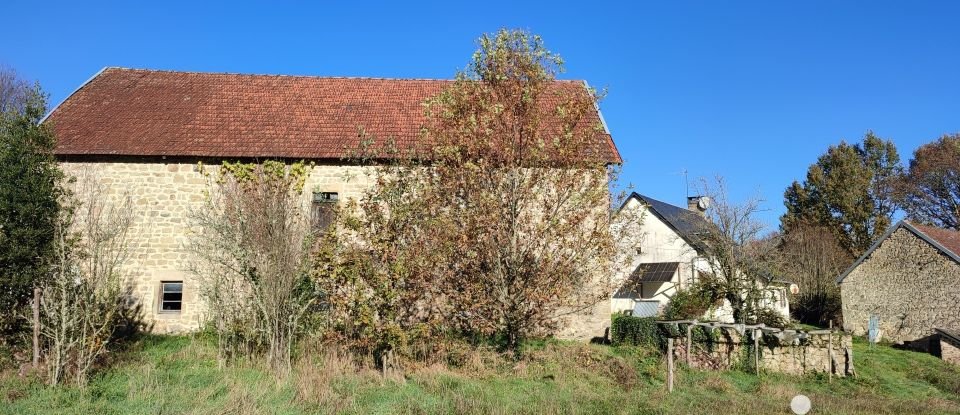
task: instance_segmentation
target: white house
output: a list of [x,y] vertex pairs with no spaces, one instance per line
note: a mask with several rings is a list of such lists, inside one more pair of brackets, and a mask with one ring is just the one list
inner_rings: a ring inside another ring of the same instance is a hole
[[[654,316],[660,313],[677,291],[689,287],[704,275],[709,275],[714,272],[707,257],[700,236],[712,225],[705,216],[710,200],[701,196],[688,197],[687,209],[679,207],[634,192],[623,204],[617,214],[623,217],[639,218],[630,230],[634,237],[625,239],[620,248],[621,262],[628,265],[614,276],[617,288],[612,297],[610,310],[614,313],[628,312],[636,316]],[[766,284],[769,293],[765,303],[785,317],[789,317],[789,305],[787,293],[790,284],[781,280]],[[711,311],[705,318],[723,321],[732,321],[732,313],[728,303]]]

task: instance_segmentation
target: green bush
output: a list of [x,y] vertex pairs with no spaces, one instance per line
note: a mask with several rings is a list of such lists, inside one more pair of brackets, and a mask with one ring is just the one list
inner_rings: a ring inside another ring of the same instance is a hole
[[827,327],[832,319],[835,326],[842,326],[842,317],[841,302],[839,290],[832,290],[828,292],[812,293],[804,293],[797,296],[791,300],[791,312],[794,318],[805,324],[814,325],[820,327]]
[[768,308],[759,308],[752,313],[748,318],[747,324],[763,324],[768,327],[785,328],[790,325],[790,321],[776,311]]
[[614,315],[611,327],[611,343],[614,345],[622,345],[645,346],[653,347],[664,350],[666,342],[660,327],[655,322],[657,318],[649,317],[644,318],[622,315]]
[[685,289],[679,290],[674,294],[665,308],[663,314],[665,320],[701,319],[703,316],[717,301],[713,293],[705,287],[699,285],[695,285]]

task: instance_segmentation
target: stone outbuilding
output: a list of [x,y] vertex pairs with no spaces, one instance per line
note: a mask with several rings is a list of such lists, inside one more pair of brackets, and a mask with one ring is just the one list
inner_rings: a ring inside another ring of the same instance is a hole
[[939,339],[940,356],[945,361],[956,365],[960,365],[960,332],[951,330],[941,329],[935,329],[935,330]]
[[856,335],[867,335],[872,319],[881,339],[939,355],[940,338],[937,329],[953,332],[960,331],[960,232],[901,221],[892,227],[848,269],[837,280],[841,293],[844,329]]
[[[200,279],[190,271],[190,212],[203,206],[209,183],[198,164],[215,167],[225,161],[252,161],[272,159],[313,162],[305,186],[305,205],[315,212],[360,196],[374,184],[374,168],[355,157],[372,139],[381,145],[392,139],[398,146],[419,146],[426,121],[423,103],[452,84],[450,80],[360,78],[229,74],[106,68],[78,88],[42,121],[53,128],[58,140],[55,153],[64,172],[74,176],[92,174],[105,186],[107,203],[130,197],[136,212],[130,232],[131,260],[128,264],[129,284],[146,322],[157,332],[183,332],[197,329],[204,323],[204,306],[200,294]],[[601,335],[609,323],[609,301],[571,317],[557,336],[582,340]],[[596,151],[612,165],[622,161],[598,109],[584,120],[603,129],[597,137]],[[588,87],[584,81],[557,81],[550,88],[587,94]]]

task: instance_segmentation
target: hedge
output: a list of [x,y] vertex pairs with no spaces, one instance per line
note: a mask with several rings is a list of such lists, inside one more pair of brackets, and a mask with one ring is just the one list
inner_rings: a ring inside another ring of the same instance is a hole
[[626,345],[654,347],[663,350],[666,346],[666,341],[659,326],[655,323],[656,318],[652,317],[637,317],[622,315],[614,315],[612,320],[611,329],[611,343],[614,345]]

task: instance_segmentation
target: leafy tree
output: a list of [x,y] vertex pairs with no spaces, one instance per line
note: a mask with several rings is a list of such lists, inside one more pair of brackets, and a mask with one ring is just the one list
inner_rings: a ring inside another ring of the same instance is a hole
[[834,231],[842,247],[855,256],[865,251],[889,227],[896,208],[894,192],[897,177],[901,174],[902,169],[896,148],[892,141],[880,138],[868,131],[861,144],[851,145],[844,142],[830,148],[808,170],[804,183],[795,182],[786,189],[784,197],[787,213],[781,217],[782,230],[786,233],[803,223],[824,226]]
[[960,134],[942,136],[936,141],[924,145],[916,150],[909,164],[909,168],[900,183],[899,194],[904,208],[911,219],[943,228],[960,230]]
[[422,132],[429,147],[401,149],[390,157],[394,163],[379,170],[377,185],[356,205],[348,205],[342,216],[343,226],[356,237],[345,240],[352,255],[334,255],[338,260],[320,261],[318,277],[347,295],[329,295],[334,321],[357,339],[377,341],[372,335],[386,333],[391,342],[374,346],[384,351],[408,344],[420,333],[452,331],[495,340],[506,350],[517,351],[523,338],[553,334],[565,316],[590,309],[610,294],[608,276],[614,248],[610,230],[609,160],[603,138],[604,129],[589,116],[596,111],[597,95],[579,83],[555,81],[563,61],[545,48],[540,38],[521,31],[503,31],[481,38],[472,63],[445,91],[427,103],[429,121]]
[[563,71],[563,60],[545,48],[540,38],[525,32],[502,30],[493,36],[484,36],[468,70],[458,75],[455,83],[427,106],[434,120],[426,128],[426,140],[435,143],[428,185],[435,202],[444,214],[447,234],[440,237],[453,244],[447,270],[457,311],[455,323],[463,330],[499,338],[505,348],[516,351],[523,338],[553,333],[561,321],[560,317],[590,308],[609,295],[609,288],[597,277],[607,274],[614,248],[610,230],[607,153],[603,151],[603,126],[589,121],[596,108],[597,96],[581,84],[556,82],[556,74]]
[[24,322],[16,316],[29,301],[32,289],[39,285],[46,272],[44,261],[51,255],[54,238],[54,230],[58,215],[58,199],[61,194],[59,183],[62,176],[53,155],[55,138],[48,126],[39,124],[46,110],[46,98],[37,87],[25,92],[17,92],[18,97],[3,97],[6,110],[0,117],[0,337],[10,339],[9,335],[21,329]]

